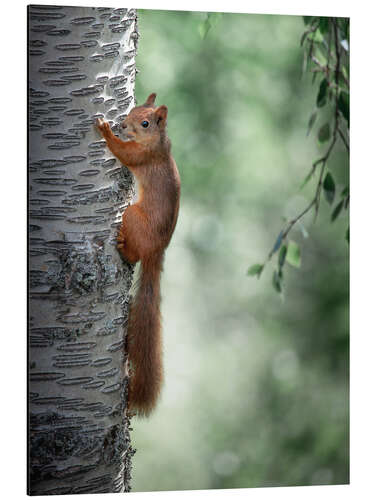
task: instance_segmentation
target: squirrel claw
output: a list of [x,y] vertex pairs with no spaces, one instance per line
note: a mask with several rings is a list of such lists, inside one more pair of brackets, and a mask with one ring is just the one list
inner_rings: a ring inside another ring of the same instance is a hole
[[102,118],[98,118],[95,123],[96,125],[96,126],[103,136],[107,136],[110,135],[111,131],[111,129],[109,123],[104,121]]
[[104,127],[103,126],[105,123],[103,119],[101,118],[97,118],[95,123],[98,128]]

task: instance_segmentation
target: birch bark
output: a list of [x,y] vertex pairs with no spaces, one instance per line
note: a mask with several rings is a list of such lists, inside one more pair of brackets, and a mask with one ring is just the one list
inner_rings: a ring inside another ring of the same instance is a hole
[[28,10],[29,75],[29,124],[28,147],[29,189],[29,253],[29,283],[28,322],[29,326],[28,409],[28,492],[33,495],[120,492],[129,490],[131,448],[125,412],[127,376],[124,360],[124,328],[127,322],[129,295],[133,269],[122,261],[116,249],[116,236],[121,214],[130,202],[134,193],[132,176],[110,154],[93,123],[98,116],[112,123],[114,132],[119,131],[119,123],[134,104],[135,54],[138,35],[135,9],[90,8],[31,5]]

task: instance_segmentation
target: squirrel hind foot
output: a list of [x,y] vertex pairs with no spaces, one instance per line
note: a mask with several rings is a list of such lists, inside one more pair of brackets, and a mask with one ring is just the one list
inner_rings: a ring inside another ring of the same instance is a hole
[[131,250],[125,241],[125,238],[122,231],[120,229],[120,231],[117,238],[117,249],[122,257],[123,259],[132,264],[134,264],[139,261],[139,255],[133,250]]
[[117,248],[122,258],[126,261],[131,264],[135,264],[139,261],[139,257],[133,252],[129,251],[128,247],[123,243],[117,243]]

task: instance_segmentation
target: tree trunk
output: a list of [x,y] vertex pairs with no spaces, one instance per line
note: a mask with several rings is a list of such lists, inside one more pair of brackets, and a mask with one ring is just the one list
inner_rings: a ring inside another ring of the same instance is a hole
[[93,124],[97,117],[104,117],[118,131],[119,123],[134,103],[135,55],[138,35],[135,9],[126,9],[35,6],[28,10],[29,72],[29,343],[28,493],[35,495],[129,491],[131,449],[128,429],[129,421],[125,415],[127,378],[124,347],[124,328],[127,322],[129,295],[133,269],[121,260],[116,248],[116,236],[121,215],[134,193],[132,176],[110,154]]

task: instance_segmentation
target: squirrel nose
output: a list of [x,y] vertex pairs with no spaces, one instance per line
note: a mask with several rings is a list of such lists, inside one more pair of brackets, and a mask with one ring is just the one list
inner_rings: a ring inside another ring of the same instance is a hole
[[127,124],[126,126],[125,122],[122,123],[122,128],[125,128],[123,129],[127,128]]

